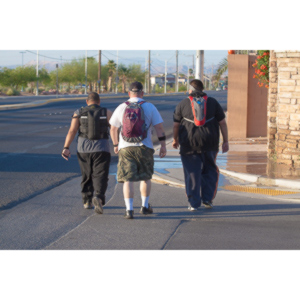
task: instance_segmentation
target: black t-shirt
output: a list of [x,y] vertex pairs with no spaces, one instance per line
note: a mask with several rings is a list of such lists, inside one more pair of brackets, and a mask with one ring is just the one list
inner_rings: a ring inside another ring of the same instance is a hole
[[[194,120],[191,104],[189,98],[182,100],[177,106],[174,112],[173,121],[180,123],[179,134],[180,154],[191,154],[198,153],[206,151],[219,151],[219,122],[223,120],[225,116],[224,112],[221,106],[215,98],[209,97],[207,99],[207,103],[206,120],[210,120],[205,125],[198,127],[194,125],[195,124],[184,119],[185,118],[192,120]],[[202,96],[207,94],[203,94]]]

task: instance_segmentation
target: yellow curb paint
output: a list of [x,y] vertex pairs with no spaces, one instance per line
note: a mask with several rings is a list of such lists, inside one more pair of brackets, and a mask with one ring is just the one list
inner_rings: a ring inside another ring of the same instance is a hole
[[251,187],[243,186],[233,185],[231,186],[226,186],[222,187],[223,189],[231,191],[236,191],[240,192],[253,193],[267,195],[274,196],[292,194],[296,194],[300,192],[296,192],[277,190],[273,189],[261,188]]

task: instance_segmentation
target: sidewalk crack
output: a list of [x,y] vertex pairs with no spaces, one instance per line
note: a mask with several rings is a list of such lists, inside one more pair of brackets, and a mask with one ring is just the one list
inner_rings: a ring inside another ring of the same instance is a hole
[[190,221],[188,220],[181,220],[173,232],[167,240],[161,249],[162,250],[166,250],[167,247],[170,241],[177,233],[179,229],[179,228],[183,223],[188,222]]

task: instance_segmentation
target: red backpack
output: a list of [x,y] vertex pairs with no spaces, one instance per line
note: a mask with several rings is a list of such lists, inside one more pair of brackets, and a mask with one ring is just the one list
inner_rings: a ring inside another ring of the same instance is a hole
[[191,96],[189,96],[190,101],[193,114],[194,118],[194,120],[192,120],[185,118],[184,119],[195,124],[197,127],[205,125],[205,124],[213,119],[213,118],[206,120],[207,102],[207,95],[203,95],[205,96],[198,98],[194,98]]
[[121,129],[121,133],[122,137],[126,142],[135,143],[141,142],[143,140],[147,137],[147,128],[145,122],[145,118],[144,111],[142,105],[146,101],[137,102],[133,102],[125,101],[126,106],[123,116],[123,121]]

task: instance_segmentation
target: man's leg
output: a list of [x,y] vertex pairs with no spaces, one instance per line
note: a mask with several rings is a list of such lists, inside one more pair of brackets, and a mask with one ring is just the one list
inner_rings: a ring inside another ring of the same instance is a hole
[[133,219],[133,206],[134,188],[134,183],[130,181],[126,181],[123,185],[123,192],[126,209],[126,211],[124,217],[128,219]]
[[204,153],[205,157],[203,167],[201,186],[202,200],[206,207],[211,208],[212,206],[212,202],[215,197],[217,193],[218,184],[219,176],[219,169],[216,164],[217,152],[218,151],[208,151]]
[[201,185],[202,158],[200,154],[195,154],[193,155],[181,155],[181,158],[183,166],[184,172],[185,182],[186,194],[188,198],[189,203],[192,208],[196,208],[200,207],[201,203],[200,189]]
[[92,153],[93,169],[92,174],[92,178],[95,196],[101,199],[103,206],[105,203],[105,195],[108,185],[108,180],[109,170],[111,158],[111,154],[107,152],[98,152],[96,153]]
[[88,153],[78,153],[77,151],[77,155],[80,168],[82,176],[81,187],[81,191],[83,202],[83,203],[87,208],[91,208],[91,204],[93,193],[93,186],[91,174],[92,172],[90,154]]
[[151,189],[151,180],[147,180],[145,181],[141,181],[140,184],[140,190],[142,202],[142,206],[140,212],[142,214],[149,214],[153,213],[153,210],[150,204],[149,205],[149,200]]

